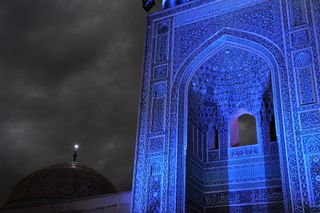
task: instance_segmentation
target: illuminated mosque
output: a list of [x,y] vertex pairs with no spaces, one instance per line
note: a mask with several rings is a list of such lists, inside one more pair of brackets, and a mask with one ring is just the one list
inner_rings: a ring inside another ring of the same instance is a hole
[[[319,101],[320,69],[320,0],[162,0],[162,11],[148,15],[144,58],[143,75],[136,147],[132,192],[116,193],[112,184],[92,170],[83,166],[75,165],[95,177],[106,189],[104,196],[56,204],[54,208],[47,205],[34,212],[86,212],[180,213],[313,213],[320,212],[320,105]],[[143,0],[143,7],[148,11],[156,3],[152,0]],[[12,208],[6,212],[31,212]],[[57,166],[61,169],[67,167],[75,169],[70,164]]]

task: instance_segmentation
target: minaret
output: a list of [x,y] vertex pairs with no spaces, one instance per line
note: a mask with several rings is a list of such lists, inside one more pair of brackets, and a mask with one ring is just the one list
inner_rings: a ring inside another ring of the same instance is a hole
[[77,154],[79,147],[79,145],[77,144],[74,145],[74,149],[73,162],[75,163],[77,159]]

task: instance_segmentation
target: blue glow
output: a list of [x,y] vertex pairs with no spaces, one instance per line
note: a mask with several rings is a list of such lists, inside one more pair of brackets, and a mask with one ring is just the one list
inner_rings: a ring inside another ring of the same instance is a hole
[[190,1],[188,0],[162,0],[162,8],[165,9],[175,7],[177,5],[182,4]]
[[[236,4],[234,0],[214,1],[192,1],[188,4],[183,1],[163,0],[163,9],[172,8],[149,16],[139,122],[133,183],[132,212],[187,212],[191,211],[206,212],[275,212],[320,212],[320,111],[319,96],[320,72],[319,68],[320,36],[320,1],[311,1],[308,7],[301,1],[267,0],[243,0]],[[232,140],[237,141],[237,125],[232,124],[232,119],[244,113],[255,116],[257,144],[236,147],[232,147]],[[270,142],[270,123],[274,117],[276,122],[277,142]],[[218,133],[218,147],[213,147],[213,131],[208,129],[214,127]]]
[[175,0],[163,0],[162,3],[162,9],[165,9],[173,7],[176,5]]

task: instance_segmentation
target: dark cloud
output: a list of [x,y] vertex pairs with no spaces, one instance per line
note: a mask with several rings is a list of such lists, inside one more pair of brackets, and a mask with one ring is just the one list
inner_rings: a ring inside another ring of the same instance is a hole
[[138,1],[116,0],[67,0],[30,0],[26,1],[10,0],[1,0],[0,6],[0,146],[1,191],[0,196],[0,205],[5,202],[12,187],[22,178],[33,171],[53,164],[72,160],[72,146],[77,140],[80,145],[79,160],[96,169],[106,176],[121,190],[129,190],[131,186],[135,141],[135,136],[138,107],[146,15]]

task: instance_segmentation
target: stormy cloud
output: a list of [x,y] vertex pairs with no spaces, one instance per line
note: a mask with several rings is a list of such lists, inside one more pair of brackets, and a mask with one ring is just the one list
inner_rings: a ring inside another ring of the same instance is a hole
[[119,190],[130,190],[132,176],[137,118],[139,104],[141,69],[145,34],[146,14],[142,8],[140,1],[122,0],[50,0],[1,0],[0,5],[0,156],[1,177],[0,207],[5,203],[12,187],[25,176],[36,170],[55,164],[72,160],[72,145],[77,142],[80,146],[79,161],[97,170],[111,180]]

